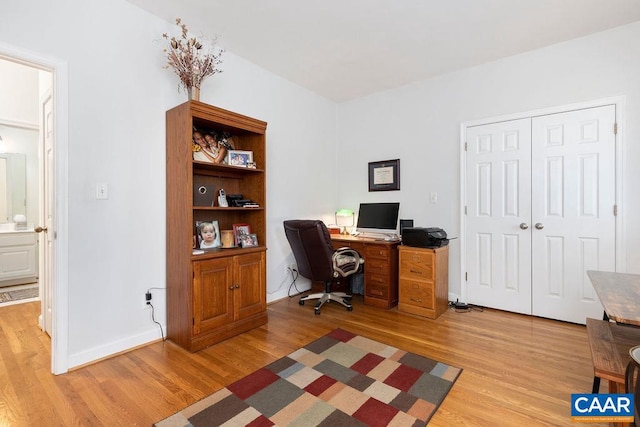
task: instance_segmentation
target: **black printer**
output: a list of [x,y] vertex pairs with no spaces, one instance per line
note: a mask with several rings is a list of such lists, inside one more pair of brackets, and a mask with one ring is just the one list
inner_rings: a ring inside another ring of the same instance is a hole
[[407,227],[404,227],[402,234],[402,244],[408,246],[426,248],[436,248],[446,246],[449,241],[446,232],[440,228]]

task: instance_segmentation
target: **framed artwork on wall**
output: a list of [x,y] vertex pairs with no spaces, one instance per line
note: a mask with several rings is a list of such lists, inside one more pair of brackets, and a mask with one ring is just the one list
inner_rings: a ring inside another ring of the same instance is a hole
[[369,162],[368,174],[369,191],[379,191],[400,190],[400,159],[395,159],[393,160],[389,160],[373,162]]

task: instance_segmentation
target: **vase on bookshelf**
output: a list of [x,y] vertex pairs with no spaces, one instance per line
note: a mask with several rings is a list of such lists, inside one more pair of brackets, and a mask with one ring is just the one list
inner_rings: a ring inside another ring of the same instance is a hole
[[200,99],[200,88],[198,87],[187,87],[187,92],[189,101],[190,100],[194,100],[199,101]]

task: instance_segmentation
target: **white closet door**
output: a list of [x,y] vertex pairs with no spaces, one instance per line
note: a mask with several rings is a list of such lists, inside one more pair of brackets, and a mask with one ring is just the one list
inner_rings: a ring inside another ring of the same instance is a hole
[[606,106],[532,118],[532,238],[532,274],[533,281],[532,306],[534,315],[585,324],[586,317],[600,318],[603,310],[587,275],[586,270],[615,271],[615,218],[614,214],[615,194],[615,136],[613,131],[615,119],[615,106]]
[[531,119],[522,119],[467,128],[466,182],[467,210],[466,254],[467,258],[467,301],[474,304],[527,314],[531,314],[531,169]]

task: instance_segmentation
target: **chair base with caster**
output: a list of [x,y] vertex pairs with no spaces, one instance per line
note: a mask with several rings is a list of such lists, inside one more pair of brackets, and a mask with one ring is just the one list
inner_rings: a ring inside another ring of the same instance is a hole
[[327,302],[332,301],[337,302],[345,307],[349,311],[353,310],[350,300],[352,296],[343,292],[325,292],[321,293],[316,293],[301,297],[299,301],[299,305],[304,305],[305,301],[318,299],[314,308],[314,312],[317,316],[320,314],[320,308]]

